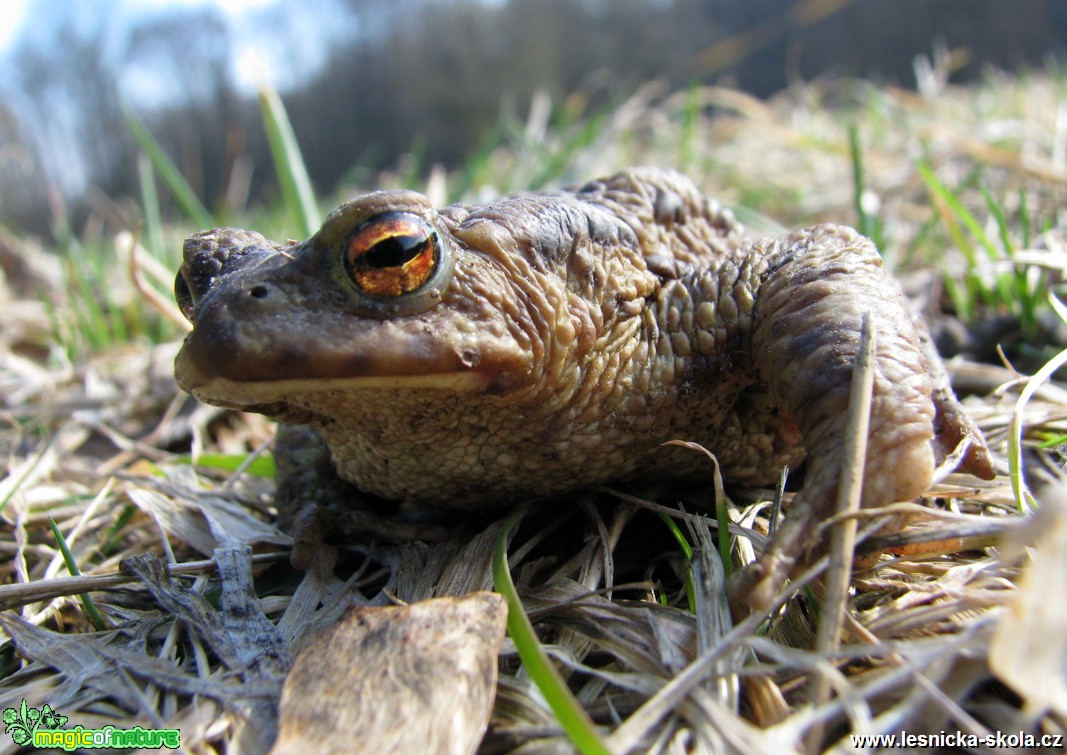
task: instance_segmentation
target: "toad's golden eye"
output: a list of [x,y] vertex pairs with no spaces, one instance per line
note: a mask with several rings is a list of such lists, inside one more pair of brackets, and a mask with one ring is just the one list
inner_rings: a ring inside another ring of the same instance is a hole
[[352,280],[361,290],[372,296],[386,298],[398,297],[416,291],[430,279],[440,262],[441,246],[438,234],[430,224],[416,215],[405,212],[389,212],[375,217],[360,225],[348,239],[345,250],[345,266]]

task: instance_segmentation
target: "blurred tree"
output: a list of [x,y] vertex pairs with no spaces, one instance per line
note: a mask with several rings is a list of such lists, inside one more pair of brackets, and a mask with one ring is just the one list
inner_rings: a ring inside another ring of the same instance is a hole
[[[980,74],[983,63],[1040,65],[1050,50],[1063,53],[1067,38],[1067,4],[1061,0],[1015,0],[1009,13],[1001,0],[896,0],[892,3],[842,0],[512,0],[506,2],[418,0],[282,0],[256,11],[254,31],[277,60],[291,52],[295,69],[309,43],[323,62],[281,93],[317,190],[330,191],[356,168],[393,166],[402,152],[417,151],[423,169],[436,162],[457,166],[480,144],[502,118],[524,119],[535,92],[546,92],[558,108],[564,101],[587,112],[623,97],[639,84],[655,77],[678,89],[695,81],[731,83],[759,95],[769,95],[793,79],[808,80],[823,74],[868,76],[913,85],[913,59],[931,53],[936,40],[968,51],[972,64],[956,73],[960,78]],[[15,52],[16,77],[0,75],[0,86],[16,86],[3,94],[0,135],[11,143],[0,146],[0,217],[40,227],[49,194],[76,198],[92,184],[110,193],[136,193],[134,149],[118,114],[119,97],[127,95],[209,205],[242,200],[244,192],[228,190],[249,172],[234,167],[256,166],[250,187],[254,199],[272,190],[273,175],[254,99],[234,81],[236,46],[234,22],[213,5],[175,6],[120,28],[107,24],[111,0],[81,0],[47,16],[48,24],[31,25],[32,39]]]
[[[231,72],[231,36],[229,27],[216,8],[205,6],[178,13],[152,17],[132,30],[120,55],[119,82],[130,87],[144,88],[143,77],[150,78],[161,94],[151,110],[141,114],[155,137],[172,156],[193,188],[210,207],[224,194],[235,159],[250,148],[247,125],[254,115],[252,103],[242,100],[234,90]],[[133,161],[128,161],[127,182],[137,180]],[[137,97],[143,108],[147,96],[142,92]]]
[[106,191],[120,189],[122,183],[113,168],[124,151],[123,129],[115,106],[117,101],[114,80],[104,74],[101,63],[105,40],[101,26],[89,29],[76,25],[72,17],[63,17],[52,31],[55,36],[54,46],[63,51],[63,66],[42,48],[30,46],[21,57],[16,75],[17,89],[23,95],[16,99],[9,112],[15,116],[10,126],[14,142],[21,145],[32,158],[29,180],[9,171],[0,171],[0,194],[5,216],[20,215],[31,217],[39,223],[49,224],[63,207],[55,203],[82,194],[92,182]]

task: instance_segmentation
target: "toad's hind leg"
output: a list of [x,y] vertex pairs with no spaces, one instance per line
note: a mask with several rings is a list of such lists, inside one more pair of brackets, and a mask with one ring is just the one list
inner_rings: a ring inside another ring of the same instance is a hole
[[752,364],[759,381],[797,423],[808,451],[806,476],[783,525],[759,560],[737,576],[731,587],[734,605],[766,606],[787,578],[825,552],[828,537],[817,534],[820,524],[833,514],[836,503],[852,373],[859,347],[861,319],[869,311],[875,341],[873,394],[861,505],[868,507],[914,499],[925,491],[945,446],[954,446],[964,433],[975,433],[963,467],[989,477],[992,472],[982,441],[951,393],[936,353],[925,347],[898,289],[884,276],[879,255],[871,242],[847,227],[821,226],[755,243],[750,250],[755,301],[751,337]]

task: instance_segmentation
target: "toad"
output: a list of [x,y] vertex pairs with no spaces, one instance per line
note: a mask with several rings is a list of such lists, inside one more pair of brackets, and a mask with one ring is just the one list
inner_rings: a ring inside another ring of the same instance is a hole
[[[194,326],[176,360],[178,384],[205,402],[273,416],[300,439],[295,456],[278,453],[283,489],[298,501],[289,508],[299,561],[328,533],[343,536],[354,497],[339,482],[398,505],[465,512],[505,507],[587,486],[638,478],[708,478],[707,458],[663,443],[676,439],[696,442],[715,454],[725,481],[752,486],[774,481],[783,465],[807,464],[803,483],[775,540],[744,580],[750,589],[775,585],[819,554],[824,542],[813,529],[834,510],[851,377],[864,313],[869,311],[876,340],[874,393],[862,497],[865,507],[913,499],[924,492],[938,463],[962,446],[960,469],[988,479],[994,472],[984,441],[951,392],[943,365],[883,268],[874,244],[848,227],[823,225],[771,238],[749,240],[732,214],[676,172],[636,168],[559,193],[510,196],[490,203],[434,209],[422,194],[383,190],[358,197],[332,212],[317,233],[303,243],[277,244],[254,232],[226,228],[201,232],[187,239],[175,296]],[[309,484],[305,470],[329,465],[337,472],[338,484]]]

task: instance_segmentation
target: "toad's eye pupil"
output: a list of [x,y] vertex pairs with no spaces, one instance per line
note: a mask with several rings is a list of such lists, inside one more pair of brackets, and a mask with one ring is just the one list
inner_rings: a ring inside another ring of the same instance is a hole
[[402,266],[426,251],[427,247],[431,242],[426,236],[398,235],[380,241],[364,254],[361,261],[368,267],[378,269]]

